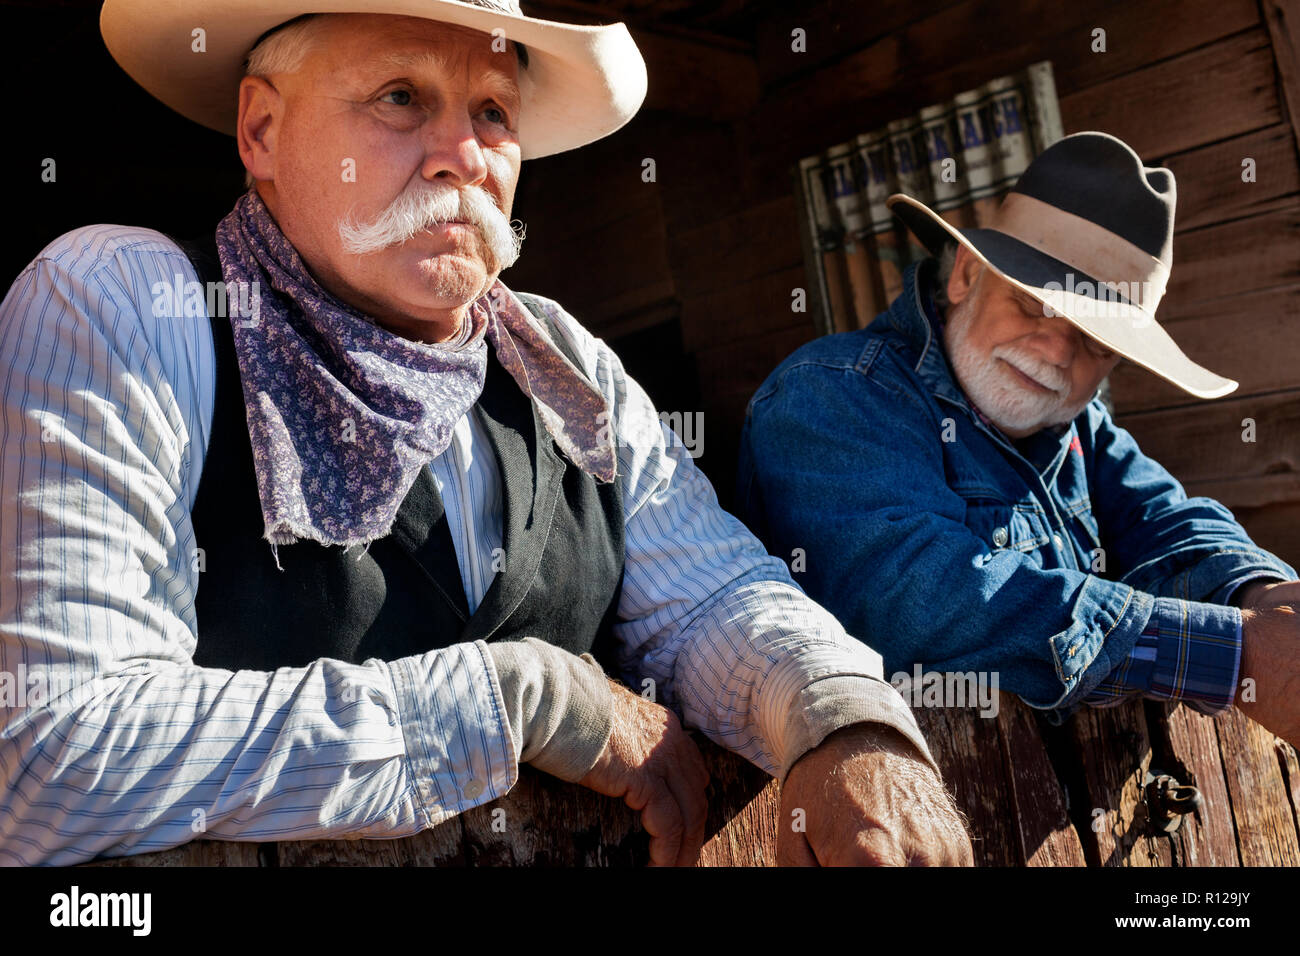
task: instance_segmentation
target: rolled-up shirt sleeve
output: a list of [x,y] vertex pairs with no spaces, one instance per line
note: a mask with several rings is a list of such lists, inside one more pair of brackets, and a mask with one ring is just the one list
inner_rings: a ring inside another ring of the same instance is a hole
[[206,374],[198,336],[210,338],[207,317],[180,320],[151,310],[153,283],[193,275],[187,261],[156,232],[105,226],[76,230],[53,243],[17,279],[0,306],[0,846],[0,863],[62,864],[168,848],[200,837],[250,841],[407,836],[508,791],[519,773],[497,676],[483,643],[462,644],[390,662],[347,663],[328,659],[272,672],[228,671],[194,665],[198,573],[190,516],[189,460],[198,439],[197,380]]
[[[722,509],[708,480],[696,466],[686,445],[659,415],[641,387],[626,374],[617,356],[551,300],[541,300],[559,321],[611,405],[618,448],[618,480],[622,482],[626,535],[625,571],[617,626],[623,678],[638,692],[649,693],[713,741],[782,780],[797,759],[836,729],[864,722],[884,723],[898,730],[938,770],[912,714],[896,689],[884,680],[881,655],[849,635],[833,615],[810,599],[795,583],[784,563],[771,555],[740,521]],[[691,421],[692,439],[705,437],[697,421]]]
[[1213,716],[1234,703],[1241,656],[1242,628],[1239,608],[1170,598],[1154,598],[1152,613],[1129,653],[1084,700],[1091,706],[1112,706],[1134,696],[1181,701],[1201,713]]

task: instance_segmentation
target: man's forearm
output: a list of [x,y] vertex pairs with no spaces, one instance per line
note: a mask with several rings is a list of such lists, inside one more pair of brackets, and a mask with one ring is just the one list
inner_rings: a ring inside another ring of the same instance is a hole
[[[924,757],[933,761],[911,713],[896,690],[884,680],[880,655],[846,633],[834,617],[790,584],[769,580],[753,580],[732,586],[672,639],[676,649],[671,690],[686,724],[702,731],[717,744],[740,754],[773,776],[783,778],[795,761],[836,729],[864,722],[888,724],[913,743]],[[669,657],[667,647],[648,651],[646,660],[652,662]]]
[[329,660],[269,673],[165,665],[146,673],[91,678],[51,703],[8,714],[0,757],[0,860],[20,864],[81,862],[98,855],[115,856],[159,850],[202,838],[248,841],[407,836],[507,791],[517,776],[514,750],[492,687],[484,646],[465,644],[395,661],[355,665]]

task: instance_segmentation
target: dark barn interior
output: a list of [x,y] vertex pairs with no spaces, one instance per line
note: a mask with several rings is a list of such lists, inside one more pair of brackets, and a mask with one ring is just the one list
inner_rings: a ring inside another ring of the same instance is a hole
[[[1259,543],[1291,562],[1300,560],[1300,388],[1291,358],[1300,346],[1300,197],[1294,21],[1269,14],[1289,5],[1268,0],[1149,0],[1140,4],[894,0],[864,5],[841,0],[792,5],[753,0],[584,3],[554,0],[526,6],[533,15],[577,22],[627,22],[645,55],[650,79],[648,102],[627,128],[585,149],[526,163],[516,198],[516,215],[528,224],[524,255],[505,277],[510,286],[551,296],[618,350],[629,370],[664,411],[703,412],[703,466],[725,506],[731,499],[737,434],[749,396],[778,361],[816,334],[808,314],[791,312],[791,289],[807,285],[791,171],[799,158],[1035,60],[1052,60],[1066,133],[1098,128],[1128,141],[1150,165],[1168,164],[1179,176],[1179,225],[1173,281],[1160,313],[1186,351],[1242,383],[1228,399],[1201,404],[1128,363],[1111,379],[1119,420],[1194,493],[1211,494],[1231,507]],[[3,1],[5,21],[31,40],[12,52],[5,67],[40,135],[19,136],[6,155],[17,173],[57,157],[59,186],[37,183],[17,190],[15,219],[30,226],[9,236],[1,264],[11,277],[58,233],[91,221],[147,224],[173,233],[194,234],[222,217],[242,188],[242,169],[230,139],[187,122],[142,92],[112,61],[99,39],[95,0]],[[1107,52],[1090,52],[1091,30],[1107,30]],[[1241,182],[1244,157],[1256,159],[1257,182]],[[807,52],[792,52],[792,30],[806,31]],[[1240,440],[1246,418],[1256,420],[1256,442]]]

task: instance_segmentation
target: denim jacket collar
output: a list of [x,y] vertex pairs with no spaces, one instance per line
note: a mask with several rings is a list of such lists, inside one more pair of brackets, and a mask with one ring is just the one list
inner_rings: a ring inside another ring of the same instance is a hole
[[[936,307],[931,293],[932,271],[936,261],[928,259],[908,267],[903,274],[903,290],[887,311],[872,324],[891,327],[902,336],[918,356],[914,370],[933,394],[969,409],[974,416],[974,409],[955,379],[942,342]],[[882,331],[877,327],[871,331]]]

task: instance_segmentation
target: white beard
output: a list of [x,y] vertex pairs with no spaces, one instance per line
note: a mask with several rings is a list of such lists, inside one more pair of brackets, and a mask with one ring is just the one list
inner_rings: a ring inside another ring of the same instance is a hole
[[[1004,431],[1034,432],[1046,427],[1072,421],[1090,400],[1067,406],[1070,386],[1069,378],[1062,369],[1044,362],[1019,346],[1005,344],[994,347],[989,354],[982,353],[968,340],[972,314],[977,305],[977,296],[973,294],[948,310],[945,339],[949,360],[960,385],[966,395],[988,419]],[[1002,365],[1003,360],[1053,391],[1049,393],[1037,392],[1020,383],[1013,372]]]

